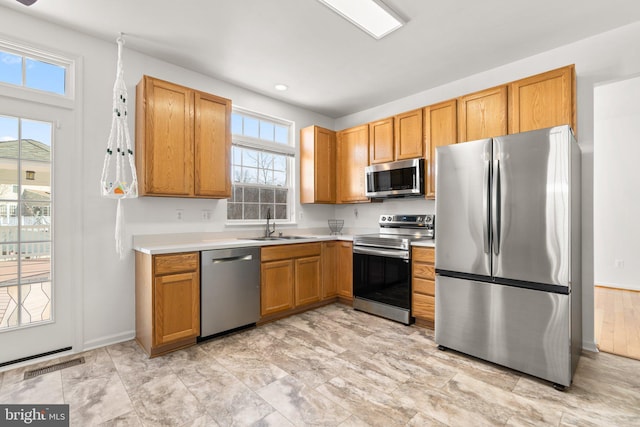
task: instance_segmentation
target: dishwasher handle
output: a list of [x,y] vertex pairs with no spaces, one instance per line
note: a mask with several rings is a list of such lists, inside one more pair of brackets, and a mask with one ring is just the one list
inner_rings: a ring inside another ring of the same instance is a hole
[[213,258],[212,261],[213,264],[217,264],[224,263],[240,261],[249,261],[253,260],[253,256],[254,255],[250,254],[249,255],[239,256],[234,256],[222,258]]

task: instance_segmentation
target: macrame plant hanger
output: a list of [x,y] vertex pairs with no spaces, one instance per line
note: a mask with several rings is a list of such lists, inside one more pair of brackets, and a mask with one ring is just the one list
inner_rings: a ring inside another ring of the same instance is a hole
[[128,95],[123,75],[122,52],[124,43],[123,32],[117,39],[118,50],[116,78],[113,89],[113,100],[112,123],[104,160],[101,182],[101,193],[104,197],[118,200],[116,213],[115,236],[116,251],[122,260],[125,256],[124,241],[124,212],[121,203],[123,198],[138,198],[137,181],[137,176],[127,120],[127,105]]

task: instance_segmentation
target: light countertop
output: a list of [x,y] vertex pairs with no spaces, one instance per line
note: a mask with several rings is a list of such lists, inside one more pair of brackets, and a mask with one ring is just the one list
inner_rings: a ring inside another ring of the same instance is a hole
[[[133,250],[152,255],[176,253],[243,247],[256,247],[289,244],[309,243],[336,240],[347,241],[353,241],[353,234],[332,235],[324,234],[307,234],[302,232],[284,234],[305,237],[288,240],[253,240],[249,237],[235,237],[218,233],[187,233],[134,236]],[[413,242],[412,246],[421,247],[435,247],[435,240]]]

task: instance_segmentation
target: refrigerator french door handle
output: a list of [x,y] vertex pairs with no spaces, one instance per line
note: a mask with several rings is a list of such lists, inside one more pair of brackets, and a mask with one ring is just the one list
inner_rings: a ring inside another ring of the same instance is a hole
[[495,159],[494,164],[493,182],[492,201],[492,216],[493,248],[495,256],[500,254],[500,235],[501,217],[500,206],[501,196],[500,192],[501,188],[500,179],[500,161]]
[[484,249],[484,253],[489,254],[491,250],[489,242],[490,242],[490,232],[489,225],[490,217],[489,202],[488,200],[489,196],[490,176],[490,160],[486,160],[484,167],[483,190],[483,233]]

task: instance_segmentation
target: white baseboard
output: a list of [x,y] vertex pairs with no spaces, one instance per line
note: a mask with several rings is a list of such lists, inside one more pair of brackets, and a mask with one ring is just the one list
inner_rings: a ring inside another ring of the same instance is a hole
[[599,352],[599,350],[595,342],[596,341],[583,341],[582,345],[582,349],[587,351],[594,352]]
[[82,351],[86,351],[102,347],[113,344],[130,340],[135,338],[135,330],[117,334],[115,334],[87,341],[84,343]]
[[640,291],[640,287],[636,286],[620,284],[612,283],[600,282],[596,282],[596,286],[611,288],[623,289],[628,290]]

